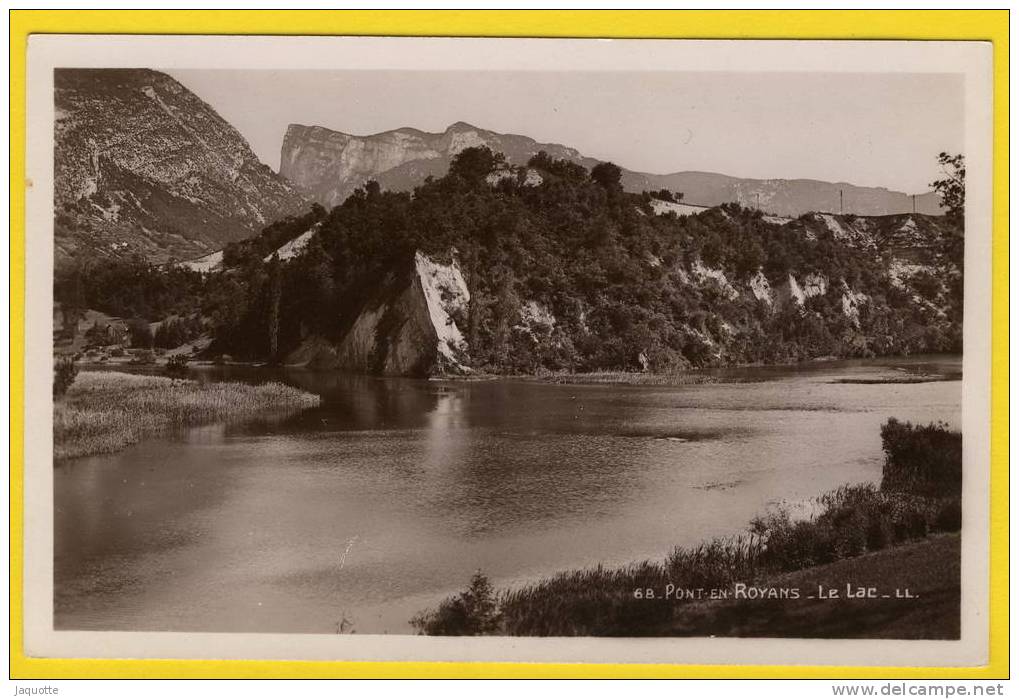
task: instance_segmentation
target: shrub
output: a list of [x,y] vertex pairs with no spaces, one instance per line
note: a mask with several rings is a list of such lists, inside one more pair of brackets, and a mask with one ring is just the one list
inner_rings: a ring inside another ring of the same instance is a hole
[[62,357],[57,360],[54,369],[54,375],[53,392],[54,396],[63,396],[74,382],[78,373],[78,369],[74,361],[73,357]]
[[179,354],[170,357],[167,362],[164,371],[164,375],[174,378],[185,378],[188,374],[188,359],[184,354]]
[[902,422],[891,417],[881,428],[882,446],[886,456],[882,477],[881,488],[885,491],[896,491],[936,497],[960,497],[962,480],[962,436],[960,432],[952,431],[943,423],[933,423],[925,426]]
[[470,636],[490,634],[498,628],[499,619],[497,602],[492,585],[482,572],[478,571],[473,576],[469,587],[457,596],[448,598],[441,603],[435,612],[427,611],[416,616],[410,623],[422,633],[441,636],[458,635]]

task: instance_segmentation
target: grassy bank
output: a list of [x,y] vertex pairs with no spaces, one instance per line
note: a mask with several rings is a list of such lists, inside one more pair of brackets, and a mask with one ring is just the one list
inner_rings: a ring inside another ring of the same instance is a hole
[[[485,593],[487,582],[477,575],[467,590],[416,617],[413,624],[428,635],[459,635],[481,633],[541,636],[646,636],[667,633],[681,608],[713,590],[734,591],[736,584],[756,585],[782,574],[841,561],[924,538],[932,533],[958,531],[960,514],[957,500],[932,498],[880,491],[873,485],[842,487],[815,500],[813,517],[797,520],[784,508],[755,519],[744,534],[717,539],[693,548],[676,548],[664,561],[645,561],[614,569],[603,567],[566,571],[517,589]],[[479,610],[492,609],[487,619]],[[683,591],[693,591],[688,599]]]
[[[686,625],[679,616],[687,606],[709,600],[713,590],[734,594],[738,585],[765,585],[779,576],[842,562],[852,571],[857,559],[926,538],[960,531],[961,523],[960,482],[961,436],[942,425],[915,426],[890,419],[881,431],[886,458],[881,489],[874,485],[843,486],[814,500],[808,517],[796,516],[782,507],[754,519],[742,534],[717,539],[693,548],[676,548],[664,561],[649,560],[614,569],[599,567],[563,572],[517,589],[494,591],[483,574],[476,575],[466,591],[442,601],[436,609],[423,611],[411,623],[423,633],[431,635],[646,636],[681,634]],[[894,594],[896,575],[915,576],[923,569],[911,570],[909,561],[893,553],[886,557],[878,581],[853,578],[863,585],[885,585],[883,592]],[[708,634],[740,633],[708,618],[696,630]],[[795,627],[769,629],[769,635],[796,635]],[[957,590],[959,582],[957,574],[947,585]],[[945,624],[930,633],[944,633]],[[777,600],[779,607],[790,600]]]
[[60,459],[112,452],[170,429],[251,416],[268,411],[290,410],[317,406],[319,397],[279,383],[255,385],[228,382],[204,383],[188,380],[110,372],[81,372],[65,394],[54,401],[54,457]]
[[[758,585],[765,589],[793,589],[801,591],[798,599],[736,599],[694,602],[682,606],[650,631],[655,636],[696,636],[816,638],[958,639],[960,632],[960,538],[958,534],[936,534],[923,539],[853,558],[769,578]],[[878,598],[847,598],[844,591],[848,581],[876,588]],[[822,599],[815,594],[819,588],[841,591],[838,599]],[[895,596],[896,589],[903,595],[908,590],[909,598]]]

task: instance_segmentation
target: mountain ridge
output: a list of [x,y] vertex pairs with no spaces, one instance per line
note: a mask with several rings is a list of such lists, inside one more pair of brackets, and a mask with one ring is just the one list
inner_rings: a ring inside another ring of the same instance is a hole
[[243,136],[208,104],[169,75],[150,69],[59,69],[55,71],[54,175],[55,249],[58,263],[83,252],[105,257],[137,253],[154,262],[197,256],[231,241],[252,236],[274,220],[305,208],[309,202],[291,185],[258,159]]
[[[511,164],[521,165],[542,149],[555,158],[570,160],[590,169],[600,161],[562,144],[541,142],[521,134],[502,134],[458,120],[441,132],[429,132],[409,126],[366,135],[355,135],[316,125],[289,124],[281,149],[280,172],[310,197],[329,207],[340,203],[368,179],[376,179],[385,189],[410,190],[429,176],[440,176],[447,170],[450,160],[464,147],[484,145],[503,153]],[[934,192],[913,195],[882,187],[871,187],[807,178],[745,178],[719,173],[695,170],[656,174],[623,169],[622,184],[629,191],[669,189],[684,192],[686,202],[710,207],[729,202],[755,207],[760,199],[760,208],[772,214],[794,217],[812,211],[874,215],[912,213],[915,195],[917,213],[936,215],[942,212]],[[838,200],[842,190],[842,207]]]

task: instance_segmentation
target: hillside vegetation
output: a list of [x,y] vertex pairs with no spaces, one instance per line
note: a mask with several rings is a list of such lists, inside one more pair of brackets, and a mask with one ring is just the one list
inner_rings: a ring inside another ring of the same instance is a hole
[[[686,217],[661,211],[652,195],[624,192],[618,167],[606,162],[590,169],[540,153],[524,167],[515,168],[486,148],[468,148],[455,157],[446,176],[429,179],[412,193],[384,191],[371,181],[329,212],[317,206],[306,215],[279,220],[253,238],[226,246],[220,270],[208,274],[148,266],[138,259],[100,265],[82,261],[58,278],[57,296],[66,308],[97,308],[121,317],[202,316],[215,337],[211,351],[248,359],[277,360],[312,337],[328,342],[342,338],[388,278],[413,267],[416,253],[462,268],[471,300],[451,316],[466,340],[472,370],[502,373],[549,371],[672,371],[711,365],[788,362],[826,356],[848,357],[961,350],[962,230],[949,218],[907,215],[872,218],[810,214],[788,222],[731,203]],[[273,252],[316,226],[299,254],[282,261]]]

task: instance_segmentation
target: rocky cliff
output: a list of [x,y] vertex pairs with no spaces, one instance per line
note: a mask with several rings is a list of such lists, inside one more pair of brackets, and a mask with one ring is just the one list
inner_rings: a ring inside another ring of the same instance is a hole
[[440,177],[446,173],[452,157],[468,147],[485,146],[504,154],[512,164],[525,164],[530,157],[543,150],[556,157],[580,161],[582,157],[576,150],[555,144],[540,143],[525,136],[499,134],[458,121],[441,133],[429,133],[409,128],[404,128],[367,136],[355,136],[316,126],[290,125],[284,139],[281,156],[281,174],[297,185],[307,196],[328,207],[339,204],[355,189],[369,179],[376,179],[385,190],[410,190],[429,176]]
[[465,316],[470,296],[454,253],[449,263],[437,261],[419,252],[415,256],[413,264],[391,272],[382,282],[376,292],[356,315],[350,327],[343,332],[338,342],[315,336],[307,338],[285,358],[285,363],[320,369],[339,369],[361,373],[395,376],[457,375],[466,373],[467,346],[456,319]]
[[60,69],[55,72],[55,232],[57,263],[87,250],[103,256],[140,253],[153,262],[197,257],[235,240],[251,236],[273,220],[306,208],[307,202],[291,185],[258,160],[243,137],[208,105],[167,74],[145,69]]
[[[555,158],[570,160],[589,168],[599,162],[564,145],[538,142],[525,136],[501,134],[458,121],[440,134],[405,128],[367,136],[355,136],[316,126],[290,125],[285,136],[281,154],[281,174],[297,185],[308,197],[328,207],[338,204],[368,179],[376,179],[384,189],[409,191],[430,176],[441,177],[448,169],[451,158],[466,147],[486,146],[505,155],[511,164],[522,165],[542,149]],[[683,192],[685,202],[706,207],[734,202],[780,216],[794,217],[812,211],[841,212],[872,216],[913,212],[914,202],[912,195],[885,189],[803,179],[747,179],[712,173],[690,171],[660,175],[624,170],[621,182],[629,192],[667,190]],[[941,212],[934,192],[918,194],[914,200],[917,213],[936,214]]]

